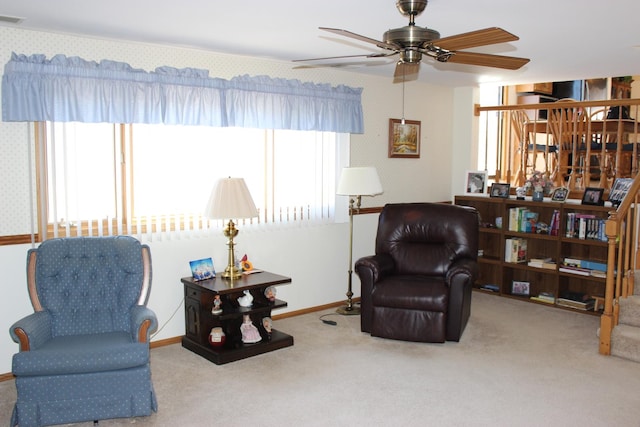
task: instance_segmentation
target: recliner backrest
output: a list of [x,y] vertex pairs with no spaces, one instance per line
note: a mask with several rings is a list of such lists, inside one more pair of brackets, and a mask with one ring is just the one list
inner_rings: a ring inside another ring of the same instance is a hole
[[379,218],[376,242],[376,254],[388,253],[394,261],[397,274],[445,275],[452,263],[462,258],[477,259],[478,239],[478,215],[476,210],[460,206],[437,203],[400,203],[385,205]]
[[112,237],[92,237],[60,238],[44,241],[38,248],[30,250],[29,260],[32,252],[36,252],[34,275],[38,303],[51,314],[53,336],[76,335],[120,331],[130,332],[130,310],[138,302],[143,284],[144,273],[142,254],[142,246],[138,240],[128,236],[116,236]]

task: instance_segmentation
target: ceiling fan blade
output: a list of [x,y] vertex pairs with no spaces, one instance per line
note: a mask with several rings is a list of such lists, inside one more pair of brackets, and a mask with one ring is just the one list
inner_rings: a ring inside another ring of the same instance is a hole
[[519,40],[518,37],[498,27],[493,27],[465,33],[430,41],[429,43],[442,49],[453,51],[475,47],[514,41]]
[[520,68],[529,62],[529,59],[523,58],[496,55],[479,53],[458,51],[453,53],[445,62],[482,66],[515,70]]
[[418,79],[420,63],[414,63],[398,62],[395,69],[394,74],[394,78],[393,83],[401,83],[404,81],[413,81]]
[[292,69],[306,69],[329,68],[345,68],[362,67],[379,66],[389,64],[385,61],[375,60],[366,60],[355,61],[339,62],[325,63],[307,64],[294,66]]
[[399,46],[387,43],[354,33],[347,30],[323,27],[319,27],[319,29],[326,31],[343,36],[351,38],[369,43],[374,44],[379,47],[385,49],[394,50],[398,50]]
[[385,53],[387,52],[382,52],[378,53],[353,55],[338,56],[328,57],[313,58],[303,59],[296,59],[291,61],[294,62],[316,61],[320,60],[338,59],[347,58],[356,58],[360,57],[365,58],[376,58],[392,56],[397,54],[397,52]]

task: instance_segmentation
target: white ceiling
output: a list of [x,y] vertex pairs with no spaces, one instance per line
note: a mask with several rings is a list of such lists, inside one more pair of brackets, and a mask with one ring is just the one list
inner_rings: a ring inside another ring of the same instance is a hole
[[[385,30],[407,25],[408,20],[397,11],[394,0],[160,0],[0,0],[0,15],[24,18],[20,24],[0,23],[4,26],[196,48],[209,51],[290,61],[296,59],[365,54],[380,51],[375,46],[320,31],[319,26],[345,29],[380,41]],[[425,12],[416,18],[416,24],[438,30],[443,37],[494,26],[500,27],[520,37],[519,41],[473,49],[479,52],[530,58],[531,62],[518,71],[438,63],[428,58],[421,64],[420,81],[449,86],[470,86],[485,82],[501,82],[505,84],[567,80],[640,74],[640,0],[618,0],[607,2],[599,0],[430,0]],[[355,72],[388,76],[391,82],[395,64],[394,57],[350,60],[346,69]],[[28,54],[40,52],[17,52]]]

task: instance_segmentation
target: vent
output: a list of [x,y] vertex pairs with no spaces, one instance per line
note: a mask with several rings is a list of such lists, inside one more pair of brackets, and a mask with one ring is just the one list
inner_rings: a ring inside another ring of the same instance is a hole
[[6,16],[0,15],[0,23],[3,22],[7,23],[18,24],[24,21],[24,18],[14,17],[10,16]]

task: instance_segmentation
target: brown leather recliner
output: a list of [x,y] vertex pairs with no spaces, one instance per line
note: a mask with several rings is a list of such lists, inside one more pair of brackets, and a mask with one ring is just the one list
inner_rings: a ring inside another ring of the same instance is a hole
[[473,208],[437,203],[404,203],[385,205],[379,217],[375,248],[375,255],[361,258],[355,263],[355,270],[361,281],[361,330],[374,336],[407,341],[430,342],[459,341],[470,315],[472,286],[477,276],[478,231],[479,215]]

